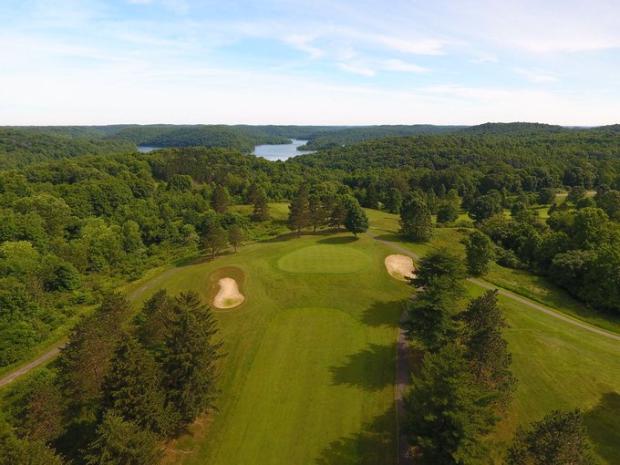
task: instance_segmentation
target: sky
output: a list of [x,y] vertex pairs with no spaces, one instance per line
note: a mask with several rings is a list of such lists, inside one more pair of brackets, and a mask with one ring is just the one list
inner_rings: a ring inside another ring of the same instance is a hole
[[475,124],[491,121],[527,121],[586,126],[620,123],[620,2],[616,0],[521,0],[386,0],[380,1],[298,0],[0,0],[0,125],[112,124],[116,123],[257,124]]

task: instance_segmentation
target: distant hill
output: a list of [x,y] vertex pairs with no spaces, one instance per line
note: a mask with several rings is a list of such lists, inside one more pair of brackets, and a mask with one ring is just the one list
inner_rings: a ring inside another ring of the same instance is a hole
[[462,133],[477,135],[516,135],[539,134],[566,132],[571,130],[571,129],[556,125],[552,125],[540,123],[521,122],[499,123],[493,123],[490,122],[465,128],[460,131]]
[[[98,136],[93,136],[90,130],[77,131],[75,136],[67,135],[73,131],[49,131],[38,128],[0,128],[0,168],[4,169],[24,166],[31,163],[53,159],[69,158],[84,155],[108,155],[122,153],[134,152],[136,148],[134,144],[128,141],[110,139],[106,140]],[[87,136],[81,134],[91,134]]]
[[381,139],[389,137],[400,137],[416,135],[428,135],[452,133],[463,129],[466,126],[440,126],[424,124],[416,125],[391,125],[346,127],[326,132],[319,132],[309,137],[309,141],[303,148],[310,150],[326,149],[345,146],[369,140]]

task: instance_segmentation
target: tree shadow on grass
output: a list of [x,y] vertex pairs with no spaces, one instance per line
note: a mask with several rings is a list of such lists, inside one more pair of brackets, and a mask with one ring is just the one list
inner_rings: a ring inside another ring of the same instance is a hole
[[396,453],[395,430],[395,414],[394,409],[390,409],[384,414],[377,417],[363,427],[362,431],[339,439],[330,443],[315,461],[315,465],[391,465],[395,463]]
[[362,315],[362,322],[367,325],[374,327],[383,326],[398,327],[401,314],[406,308],[407,299],[384,302],[380,301],[374,302],[370,307],[366,309]]
[[598,454],[611,464],[620,463],[620,394],[617,392],[608,392],[603,394],[599,402],[595,407],[584,414],[584,421],[587,428],[588,434],[596,452]]
[[341,244],[347,244],[358,241],[359,239],[358,237],[352,236],[337,236],[335,237],[331,237],[319,240],[318,243],[325,244],[332,244],[336,245]]
[[350,355],[344,365],[330,368],[333,384],[360,387],[368,391],[376,391],[394,383],[395,375],[396,344],[383,345],[371,344],[367,348],[357,353]]

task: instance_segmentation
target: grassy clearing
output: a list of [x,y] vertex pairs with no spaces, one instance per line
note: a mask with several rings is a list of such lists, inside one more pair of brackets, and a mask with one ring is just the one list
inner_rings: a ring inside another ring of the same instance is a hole
[[244,274],[243,291],[247,298],[245,304],[226,312],[217,312],[227,355],[222,368],[222,397],[219,404],[220,412],[198,433],[180,438],[170,459],[173,463],[223,465],[243,463],[277,464],[304,463],[323,465],[395,463],[395,416],[393,410],[396,326],[402,309],[402,302],[410,293],[409,286],[388,276],[383,261],[390,250],[368,237],[352,240],[348,235],[315,235],[250,244],[238,253],[173,269],[151,286],[146,282],[137,283],[137,304],[162,287],[174,293],[187,289],[195,289],[209,302],[211,277],[222,269],[234,267]]

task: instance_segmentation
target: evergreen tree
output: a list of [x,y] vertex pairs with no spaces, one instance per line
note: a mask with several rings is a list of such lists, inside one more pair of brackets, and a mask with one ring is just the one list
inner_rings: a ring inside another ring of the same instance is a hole
[[179,415],[180,426],[190,423],[201,413],[212,407],[216,396],[217,362],[221,356],[221,343],[216,340],[218,329],[212,312],[209,307],[201,304],[198,294],[194,292],[181,293],[177,298],[178,314],[177,320],[166,340],[162,363],[164,375],[163,383],[168,402]]
[[256,187],[253,193],[252,198],[253,207],[252,220],[257,222],[269,220],[269,209],[267,199],[267,195],[262,187]]
[[461,350],[454,344],[448,344],[436,353],[430,353],[426,355],[419,375],[414,377],[411,390],[405,399],[405,406],[407,413],[406,430],[418,464],[425,465],[461,465],[474,463],[482,457],[485,451],[480,442],[480,437],[489,431],[494,419],[491,411],[485,402],[485,393],[480,389],[471,373]]
[[212,207],[216,212],[221,214],[225,213],[230,203],[230,195],[226,187],[222,185],[218,184],[215,188],[212,198]]
[[475,276],[480,276],[485,274],[488,272],[489,264],[493,257],[493,250],[491,240],[483,233],[475,229],[465,241],[467,269],[470,275]]
[[385,203],[385,207],[389,213],[399,214],[402,206],[403,199],[401,191],[394,187],[388,191],[388,195]]
[[413,193],[408,195],[403,204],[400,212],[401,220],[401,232],[407,239],[418,242],[426,242],[431,239],[433,227],[431,213],[427,205],[419,194]]
[[110,363],[117,343],[121,335],[121,325],[130,313],[131,309],[129,302],[123,297],[117,294],[110,294],[105,297],[101,305],[95,312],[78,323],[71,333],[67,345],[62,349],[59,361],[59,376],[65,397],[77,408],[97,409],[101,396],[101,385],[110,368]]
[[347,202],[346,208],[345,225],[346,229],[351,232],[356,236],[358,233],[365,232],[368,228],[368,219],[364,211],[354,197],[350,197]]
[[204,246],[210,253],[213,260],[219,252],[225,248],[228,244],[228,235],[225,229],[224,229],[218,224],[212,224],[208,229],[203,240]]
[[346,217],[347,213],[346,204],[346,197],[342,195],[337,195],[330,210],[328,223],[330,227],[338,229],[345,224]]
[[157,292],[148,300],[144,304],[142,310],[137,317],[137,334],[140,341],[143,345],[153,352],[160,353],[163,351],[164,343],[176,321],[176,301],[167,294],[166,290],[161,289]]
[[317,228],[325,224],[326,220],[326,214],[320,195],[317,193],[311,193],[308,198],[308,215],[309,223],[312,227],[314,232],[316,232]]
[[309,199],[307,187],[303,184],[302,184],[295,195],[289,207],[288,227],[292,230],[300,234],[303,229],[308,226],[310,222],[309,213]]
[[470,364],[471,370],[478,383],[485,387],[496,399],[497,403],[501,406],[505,406],[516,382],[510,371],[511,358],[506,341],[502,337],[501,329],[507,326],[500,309],[497,304],[497,290],[489,290],[482,296],[471,301],[467,309],[460,315],[460,319],[465,323],[462,336],[467,358]]
[[594,459],[590,444],[587,438],[587,432],[583,423],[582,416],[579,411],[566,412],[554,411],[548,415],[542,420],[534,423],[529,430],[519,429],[511,446],[507,452],[506,465],[595,465],[599,462]]
[[243,229],[237,224],[232,224],[228,230],[228,241],[233,248],[236,253],[238,248],[241,245],[245,237]]
[[455,317],[457,308],[454,295],[445,290],[449,284],[446,277],[438,277],[432,279],[429,284],[415,295],[407,305],[407,319],[405,323],[408,338],[417,340],[423,344],[427,350],[436,351],[455,337],[456,331]]
[[128,335],[124,335],[115,353],[112,363],[113,368],[107,375],[103,385],[103,401],[102,405],[104,409],[117,415],[127,421],[131,421],[142,428],[161,434],[166,434],[170,420],[166,414],[164,405],[165,397],[160,387],[161,374],[152,355],[146,350],[132,337]]
[[158,463],[162,456],[162,451],[159,445],[157,435],[147,430],[143,430],[134,423],[127,421],[112,413],[107,413],[97,431],[97,437],[90,445],[84,458],[86,465],[152,465]]
[[49,447],[42,441],[35,441],[20,439],[16,436],[13,430],[0,418],[0,465],[63,465],[64,461]]
[[466,275],[465,269],[461,260],[455,255],[445,248],[440,249],[429,253],[422,258],[419,263],[416,275],[412,282],[417,287],[424,288],[430,285],[441,286],[447,292],[457,297],[461,295],[463,291],[463,281]]

